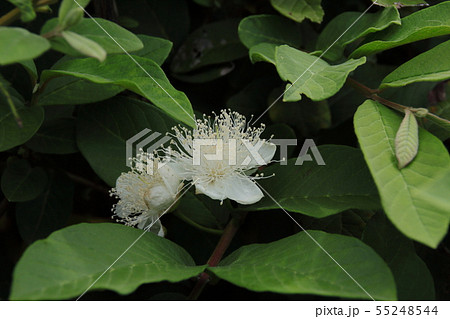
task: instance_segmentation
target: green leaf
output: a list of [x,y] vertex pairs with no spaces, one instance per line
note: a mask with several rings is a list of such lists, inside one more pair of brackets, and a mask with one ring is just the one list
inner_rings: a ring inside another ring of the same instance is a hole
[[31,33],[24,29],[13,27],[0,27],[0,43],[2,44],[0,48],[0,65],[5,65],[35,58],[39,56],[49,49],[50,49],[50,43],[47,39]]
[[144,44],[144,48],[133,53],[133,55],[144,57],[150,59],[154,61],[161,66],[170,54],[173,45],[171,41],[161,38],[144,35],[138,35],[138,37],[142,42]]
[[[255,244],[242,247],[231,254],[220,263],[218,267],[207,268],[219,277],[239,286],[256,291],[268,291],[280,293],[299,293],[362,299],[395,300],[396,296],[395,282],[389,269],[383,260],[369,247],[356,238],[316,231],[308,231],[309,235],[319,243],[326,253],[304,232],[267,244]],[[339,265],[347,272],[368,292],[369,296],[341,269]],[[327,253],[337,261],[335,263]]]
[[137,57],[131,58],[125,55],[117,55],[115,56],[109,56],[103,63],[99,64],[96,60],[91,58],[81,59],[75,59],[59,63],[50,70],[45,70],[42,74],[41,81],[45,81],[51,78],[64,75],[68,75],[88,80],[95,83],[102,84],[113,84],[121,86],[130,90],[148,99],[158,107],[172,117],[185,123],[192,126],[194,125],[192,106],[185,94],[175,89],[170,83],[161,68],[153,61],[145,58]]
[[237,31],[239,20],[234,19],[220,21],[205,25],[191,33],[183,44],[178,50],[171,63],[171,70],[176,73],[185,73],[210,65],[218,64],[232,61],[247,55],[247,50],[242,44],[239,39]]
[[362,156],[359,150],[346,146],[326,145],[317,148],[326,165],[319,165],[312,151],[306,152],[312,157],[310,161],[305,160],[302,165],[295,165],[296,159],[290,159],[286,165],[273,165],[263,170],[265,176],[276,175],[258,182],[271,196],[266,196],[256,204],[243,207],[244,209],[257,210],[279,209],[278,204],[270,197],[272,197],[286,210],[320,218],[335,214],[351,208],[366,209],[375,209],[380,207],[378,193]]
[[70,154],[78,152],[75,136],[75,120],[70,118],[62,118],[46,121],[37,132],[25,145],[36,152],[51,154]]
[[23,60],[25,61],[20,61],[19,64],[21,64],[25,69],[29,75],[32,83],[33,83],[33,87],[37,82],[38,76],[37,70],[35,64],[33,60]]
[[276,47],[278,47],[274,44],[268,43],[260,43],[250,48],[249,53],[250,59],[252,63],[261,62],[259,61],[271,63],[275,65],[276,65],[275,59]]
[[60,18],[59,23],[59,27],[61,30],[65,30],[78,24],[81,22],[84,16],[84,9],[79,7],[78,8],[74,8],[70,10],[68,14],[61,20]]
[[35,19],[36,18],[36,14],[33,7],[33,1],[31,0],[8,0],[8,1],[16,6],[20,10],[21,14],[21,21],[24,22],[29,22]]
[[373,3],[377,5],[387,7],[396,7],[398,8],[410,6],[426,6],[429,4],[428,3],[422,0],[404,0],[400,1],[396,0],[372,0]]
[[90,0],[76,0],[78,1],[70,0],[63,0],[60,5],[58,15],[59,20],[62,21],[66,18],[67,14],[74,9],[82,7],[83,8],[84,8],[89,4]]
[[238,32],[241,42],[249,49],[254,46],[261,43],[268,43],[278,45],[286,44],[295,47],[299,47],[301,40],[299,36],[300,30],[299,25],[280,16],[263,14],[265,15],[253,15],[245,18],[239,23]]
[[283,80],[288,81],[294,85],[288,83],[283,99],[285,101],[293,102],[301,99],[301,94],[304,94],[314,101],[318,101],[326,99],[332,96],[342,88],[349,73],[366,62],[365,56],[355,61],[352,59],[338,65],[330,65],[326,62],[316,57],[288,46],[283,45],[276,48],[276,65],[278,73]]
[[8,165],[1,178],[1,189],[6,198],[11,202],[20,202],[35,199],[45,188],[47,181],[47,176],[44,170],[39,167],[31,168],[28,162],[22,159],[15,159],[8,161]]
[[349,56],[352,58],[357,58],[362,56],[374,54],[382,51],[390,49],[409,43],[433,37],[450,34],[450,16],[448,13],[450,10],[450,1],[447,1],[416,12],[401,19],[401,26],[394,25],[380,32],[368,37],[366,41]]
[[0,94],[0,151],[4,151],[22,144],[29,140],[35,133],[42,124],[44,117],[44,111],[41,106],[26,107],[22,99],[12,95],[11,96],[15,106],[23,127],[19,126],[3,94]]
[[416,119],[413,113],[409,110],[405,110],[405,115],[396,134],[395,141],[395,153],[398,163],[398,167],[401,169],[408,165],[416,156],[418,151],[419,145],[419,137],[418,124]]
[[[391,222],[404,234],[410,238],[432,247],[436,247],[447,232],[448,225],[450,220],[450,211],[438,206],[422,197],[423,185],[450,171],[450,158],[444,145],[434,136],[423,129],[419,127],[419,136],[420,144],[417,156],[411,164],[400,170],[395,159],[394,142],[396,132],[402,119],[395,112],[371,100],[367,100],[360,106],[355,115],[354,122],[356,134],[368,165],[379,191],[384,209]],[[450,186],[447,182],[444,188],[450,193]]]
[[99,84],[73,76],[65,76],[52,79],[47,83],[43,92],[39,95],[38,104],[43,106],[48,105],[74,105],[92,103],[108,99],[125,90],[122,86],[107,84]]
[[[141,41],[136,35],[116,24],[110,21],[99,18],[84,18],[80,23],[68,29],[70,31],[91,40],[99,45],[109,54],[121,53],[136,51],[142,49],[143,45]],[[65,54],[72,56],[80,56],[80,52],[76,50],[62,37],[52,37],[51,42],[52,48]],[[54,18],[47,21],[41,30],[41,34],[44,34],[56,28],[58,24],[58,19]]]
[[[122,225],[107,223],[87,224],[83,223],[65,228],[55,232],[46,239],[38,241],[27,249],[18,263],[14,272],[10,300],[49,300],[74,298],[80,296],[144,231]],[[193,260],[185,250],[166,239],[157,236],[151,233],[146,233],[95,284],[92,289],[108,289],[123,294],[131,293],[141,284],[167,280],[171,282],[181,281],[197,275],[203,271],[204,266],[195,266]]]
[[278,11],[285,16],[297,22],[302,22],[306,17],[313,22],[321,23],[324,15],[324,12],[321,6],[321,0],[271,0],[272,6]]
[[387,8],[374,13],[367,13],[361,16],[361,12],[345,12],[332,19],[320,34],[317,41],[316,48],[322,51],[329,50],[322,56],[325,58],[334,61],[339,59],[342,57],[345,47],[349,44],[371,33],[377,32],[384,29],[393,24],[400,25],[401,23],[400,17],[396,8]]
[[434,82],[442,81],[450,79],[450,60],[448,57],[448,52],[450,52],[450,41],[446,41],[404,63],[384,78],[380,86],[380,90],[389,87],[395,87],[404,86],[412,83],[429,81]]
[[368,223],[363,234],[363,241],[370,246],[383,258],[390,268],[394,276],[396,282],[398,297],[399,300],[434,300],[435,295],[433,279],[426,265],[415,252],[413,242],[409,240],[396,230],[383,214],[376,214]]
[[61,34],[64,39],[66,40],[69,45],[83,55],[95,58],[101,62],[105,60],[107,54],[105,50],[101,46],[95,42],[85,37],[73,32],[69,31],[63,31]]
[[[80,107],[77,120],[77,143],[81,152],[96,173],[110,186],[114,186],[117,179],[121,173],[130,170],[126,165],[127,161],[126,148],[126,140],[131,138],[136,134],[147,128],[155,132],[165,134],[172,125],[155,107],[147,103],[133,99],[121,97],[116,98],[99,103],[95,105],[84,105]],[[144,145],[142,148],[148,147],[150,145]]]
[[49,180],[46,188],[40,196],[30,201],[23,202],[16,204],[16,217],[19,233],[26,242],[30,243],[37,239],[45,238],[52,232],[64,226],[65,226],[72,211],[74,188],[73,182],[64,175],[60,173],[53,173]]

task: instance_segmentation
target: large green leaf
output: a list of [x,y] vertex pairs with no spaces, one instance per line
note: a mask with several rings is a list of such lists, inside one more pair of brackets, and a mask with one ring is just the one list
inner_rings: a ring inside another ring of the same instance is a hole
[[71,118],[60,118],[46,121],[44,123],[36,133],[25,145],[36,152],[51,154],[67,154],[76,153],[78,150],[75,137],[75,120]]
[[36,198],[32,200],[18,203],[16,206],[16,218],[19,231],[23,239],[29,243],[35,240],[46,237],[52,232],[64,226],[65,226],[72,211],[74,188],[73,182],[64,175],[60,173],[53,173],[48,182],[44,191]]
[[263,15],[252,15],[243,19],[239,24],[238,31],[239,37],[241,41],[249,50],[251,47],[261,43],[269,43],[279,45],[286,44],[297,48],[301,42],[299,25],[282,17],[275,15],[269,15],[265,14]]
[[442,35],[450,34],[450,15],[447,13],[450,12],[450,1],[447,1],[419,11],[407,16],[401,20],[401,26],[394,25],[383,31],[368,37],[366,41],[349,56],[355,58],[376,53],[409,43],[425,39]]
[[45,188],[47,181],[47,176],[44,170],[39,167],[32,168],[26,160],[22,159],[13,159],[8,162],[7,167],[3,173],[1,180],[1,190],[7,199],[12,202],[19,202],[31,200],[37,197]]
[[342,57],[345,47],[356,40],[375,32],[382,30],[393,24],[400,25],[401,23],[399,14],[396,8],[392,7],[373,13],[367,13],[361,16],[361,12],[345,12],[339,15],[329,22],[322,32],[319,35],[316,46],[318,50],[324,51],[328,49],[324,56],[326,58],[330,60],[337,60]]
[[276,175],[258,182],[270,195],[264,197],[259,203],[244,207],[251,210],[279,209],[279,205],[270,197],[272,197],[286,210],[300,213],[319,218],[338,213],[351,208],[372,209],[380,207],[377,191],[361,153],[356,149],[345,146],[326,145],[317,147],[326,165],[318,165],[310,149],[308,153],[314,160],[305,162],[301,165],[295,165],[296,158],[289,160],[287,165],[274,165],[264,170],[264,176]]
[[2,93],[0,91],[0,151],[7,150],[24,143],[31,138],[41,125],[44,118],[44,111],[41,106],[26,107],[22,99],[11,94],[11,97],[23,126],[24,127],[20,127],[15,119],[10,107]]
[[144,48],[140,50],[132,53],[135,55],[143,57],[148,58],[154,61],[159,65],[162,65],[169,55],[173,45],[171,41],[161,38],[144,35],[138,35],[138,38],[143,42]]
[[[242,247],[223,260],[218,267],[207,268],[219,277],[239,286],[256,291],[270,291],[280,293],[301,293],[343,297],[348,298],[390,300],[396,300],[396,290],[393,276],[384,261],[369,247],[356,238],[316,231],[307,232],[319,243],[321,247],[304,232],[267,244],[256,244]],[[367,293],[352,280],[348,273],[367,291]],[[322,251],[321,246],[327,252]],[[329,253],[335,261],[331,259]]]
[[21,21],[24,22],[29,22],[35,19],[36,18],[36,14],[33,7],[33,0],[7,0],[16,6],[20,10],[21,16]]
[[237,29],[240,20],[234,19],[220,21],[205,25],[191,33],[175,55],[171,64],[171,70],[176,73],[185,73],[207,66],[232,61],[247,55],[247,50],[242,44],[239,39]]
[[450,41],[446,41],[404,63],[384,78],[380,86],[380,90],[389,87],[395,87],[404,86],[411,83],[429,81],[436,82],[450,79],[450,61],[449,57],[450,47]]
[[45,70],[42,74],[41,81],[45,81],[57,76],[69,75],[88,80],[95,83],[104,84],[113,84],[121,86],[141,95],[149,100],[162,110],[174,118],[192,126],[194,124],[192,107],[186,95],[173,87],[160,67],[154,61],[137,56],[132,59],[125,55],[117,55],[115,56],[109,56],[101,65],[94,58],[76,59],[70,60],[58,63],[50,70]]
[[43,106],[48,105],[73,105],[91,103],[96,102],[110,98],[125,90],[125,88],[121,86],[109,84],[104,84],[94,83],[85,79],[73,76],[65,76],[52,79],[47,83],[43,92],[39,95],[38,104]]
[[[139,38],[129,31],[110,21],[99,18],[85,18],[78,24],[68,29],[72,32],[80,35],[99,44],[108,54],[116,53],[133,52],[143,48],[143,44]],[[73,56],[80,56],[80,53],[76,50],[62,37],[52,37],[51,42],[52,48],[63,53]],[[41,30],[41,34],[44,34],[54,29],[58,24],[58,19],[54,18],[47,21]]]
[[[10,300],[36,300],[65,299],[78,297],[141,235],[143,231],[122,225],[106,223],[80,224],[68,227],[55,232],[47,238],[36,242],[27,249],[18,263],[14,272]],[[165,281],[176,282],[190,278],[202,272],[205,266],[195,266],[193,260],[185,250],[166,239],[157,236],[151,233],[147,233],[140,238],[95,284],[91,289],[109,289],[122,294],[130,293],[143,283]]]
[[4,65],[31,59],[35,58],[39,56],[50,48],[50,42],[46,39],[21,28],[11,27],[0,27],[0,65]]
[[398,297],[399,300],[433,300],[435,295],[433,279],[426,265],[415,252],[413,242],[409,240],[396,230],[383,214],[376,214],[368,223],[363,234],[363,241],[374,249],[386,262],[390,268],[394,276],[396,282]]
[[[129,170],[126,165],[127,161],[126,148],[126,141],[146,128],[152,130],[152,133],[158,132],[164,134],[169,130],[170,126],[165,117],[153,106],[147,103],[133,99],[121,97],[117,97],[94,105],[84,105],[80,107],[77,122],[77,143],[81,152],[93,169],[105,182],[111,186],[115,185],[116,180],[121,173]],[[150,145],[143,145],[142,149]]]
[[306,18],[314,22],[321,23],[324,15],[324,12],[321,6],[321,0],[271,0],[272,6],[278,11],[285,16],[293,20],[298,22],[302,22]]
[[282,79],[291,83],[287,85],[283,100],[286,101],[297,101],[301,99],[301,94],[304,94],[314,101],[318,101],[326,99],[332,96],[342,88],[349,73],[366,62],[365,56],[355,61],[352,59],[338,65],[330,65],[326,62],[314,56],[285,45],[276,48],[276,66],[279,74]]
[[[419,137],[420,143],[417,156],[411,164],[400,170],[395,159],[394,141],[397,129],[400,125],[401,118],[398,114],[376,102],[368,100],[359,107],[354,119],[355,130],[362,150],[368,165],[379,191],[384,209],[387,215],[392,222],[402,233],[411,238],[432,247],[436,247],[447,232],[448,225],[450,220],[450,209],[427,199],[424,185],[449,172],[450,168],[450,158],[446,149],[440,140],[422,128],[419,129]],[[450,183],[440,185],[450,193]]]

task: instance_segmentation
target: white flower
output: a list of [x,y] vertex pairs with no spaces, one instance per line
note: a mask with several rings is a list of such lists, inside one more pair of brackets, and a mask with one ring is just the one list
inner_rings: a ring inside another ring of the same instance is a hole
[[180,178],[171,169],[170,165],[153,160],[153,155],[146,153],[140,153],[137,157],[133,159],[134,165],[131,171],[126,173],[122,173],[116,181],[116,187],[111,190],[111,195],[119,199],[118,203],[114,205],[112,210],[118,221],[122,222],[129,226],[136,226],[142,229],[154,223],[150,230],[156,233],[160,236],[164,236],[164,231],[159,218],[161,214],[173,204],[177,197],[179,189],[182,185]]
[[249,127],[244,116],[229,110],[223,110],[212,122],[209,117],[202,120],[197,120],[197,127],[192,131],[180,126],[174,127],[176,150],[166,149],[166,154],[172,156],[173,168],[182,179],[191,180],[196,187],[196,193],[204,194],[213,199],[222,201],[227,198],[242,204],[251,204],[259,201],[264,195],[254,181],[258,176],[252,177],[248,175],[254,173],[259,166],[269,163],[273,157],[276,150],[276,145],[259,137],[264,130],[264,124],[257,128]]

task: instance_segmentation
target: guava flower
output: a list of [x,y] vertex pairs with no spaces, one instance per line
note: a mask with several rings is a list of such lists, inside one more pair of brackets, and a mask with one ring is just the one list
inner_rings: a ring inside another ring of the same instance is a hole
[[168,163],[162,163],[154,159],[153,154],[141,152],[137,157],[132,159],[134,164],[130,172],[123,173],[118,178],[116,182],[116,187],[111,190],[111,195],[119,199],[118,203],[113,206],[112,210],[117,221],[122,222],[129,226],[136,226],[141,229],[151,226],[150,230],[163,237],[164,231],[161,223],[158,218],[173,204],[177,197],[180,187],[183,185],[180,179],[173,171]]
[[165,151],[172,159],[173,163],[172,167],[181,179],[192,181],[196,188],[196,193],[204,194],[213,199],[222,201],[227,198],[242,204],[252,204],[259,201],[264,195],[253,180],[262,176],[248,176],[255,172],[258,167],[269,163],[273,157],[276,150],[276,145],[259,137],[266,127],[262,124],[259,128],[250,127],[244,115],[228,110],[222,110],[213,120],[205,116],[197,121],[197,127],[191,131],[181,126],[173,128],[175,149],[169,148]]

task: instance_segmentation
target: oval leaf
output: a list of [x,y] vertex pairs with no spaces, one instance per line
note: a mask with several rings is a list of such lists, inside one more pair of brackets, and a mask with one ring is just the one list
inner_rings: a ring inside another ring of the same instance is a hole
[[416,156],[418,151],[419,144],[418,127],[417,121],[414,115],[411,111],[405,109],[405,114],[404,118],[401,123],[396,135],[395,142],[395,151],[396,157],[398,161],[398,167],[401,169],[408,165]]
[[105,60],[107,53],[100,45],[93,41],[76,33],[69,31],[63,31],[61,35],[69,44],[73,48],[84,55],[98,59],[101,62]]
[[[79,297],[144,231],[122,225],[109,223],[87,224],[83,223],[65,228],[55,232],[46,239],[35,242],[25,252],[15,268],[10,298],[12,300],[50,300]],[[157,236],[151,233],[147,233],[131,247],[123,257],[96,282],[92,289],[109,289],[122,294],[129,294],[142,284],[167,280],[173,282],[184,280],[203,272],[204,266],[195,266],[193,260],[185,250],[166,239]]]
[[[396,128],[400,126],[401,119],[398,114],[376,102],[367,99],[358,109],[355,115],[354,122],[356,134],[365,158],[379,191],[384,209],[391,222],[406,236],[432,247],[436,247],[447,232],[450,216],[450,209],[437,205],[420,194],[425,191],[424,185],[444,175],[450,171],[450,158],[447,150],[440,140],[424,129],[419,128],[420,146],[415,160],[408,166],[400,170],[397,165],[394,141],[396,132]],[[447,193],[450,193],[450,183],[442,185]]]
[[44,170],[39,167],[31,168],[28,162],[22,159],[15,159],[17,160],[8,161],[8,165],[1,178],[1,189],[6,198],[11,202],[19,202],[32,200],[38,196],[44,189],[47,183],[47,176]]
[[349,57],[356,58],[366,55],[370,55],[402,45],[433,37],[450,34],[450,15],[447,13],[450,12],[450,1],[446,1],[441,3],[419,11],[407,16],[401,20],[401,26],[394,25],[385,30],[367,38],[366,42],[354,51]]
[[312,21],[317,23],[321,23],[324,15],[324,12],[321,6],[321,0],[271,0],[272,6],[278,11],[285,16],[297,22],[302,22],[306,18]]
[[34,59],[42,54],[50,48],[50,43],[47,39],[31,33],[25,29],[13,27],[0,27],[0,65],[4,65],[26,60]]
[[396,289],[393,277],[385,262],[369,247],[356,238],[316,231],[307,231],[368,293],[361,288],[304,232],[267,244],[256,244],[242,247],[231,254],[220,263],[218,267],[207,268],[219,277],[239,286],[256,291],[268,291],[280,293],[298,293],[351,298],[390,300],[396,300]]

